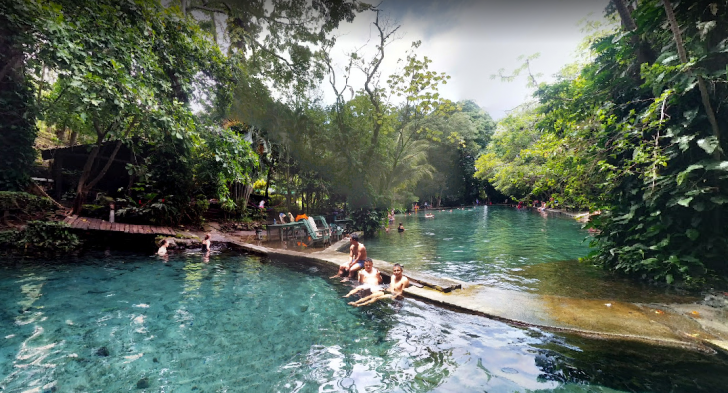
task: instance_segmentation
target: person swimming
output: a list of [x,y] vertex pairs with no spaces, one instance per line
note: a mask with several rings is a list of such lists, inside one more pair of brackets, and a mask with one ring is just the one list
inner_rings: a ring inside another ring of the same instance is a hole
[[157,255],[164,256],[168,254],[167,248],[169,245],[169,243],[167,239],[164,239],[160,245],[160,246],[157,252]]
[[397,228],[398,232],[404,232],[405,230],[405,229],[402,223],[399,223],[398,230]]
[[209,252],[211,249],[211,236],[208,232],[208,234],[206,234],[204,239],[202,242],[202,252]]

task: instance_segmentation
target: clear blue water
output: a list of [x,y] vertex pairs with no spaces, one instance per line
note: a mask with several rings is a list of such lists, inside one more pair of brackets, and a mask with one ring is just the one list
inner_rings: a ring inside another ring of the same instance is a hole
[[728,359],[723,354],[713,355],[613,341],[601,341],[519,328],[477,316],[458,313],[410,299],[378,303],[367,308],[351,308],[342,297],[350,288],[311,266],[228,253],[213,255],[206,264],[199,254],[172,255],[168,260],[128,254],[94,254],[52,261],[5,260],[0,265],[0,392],[396,392],[482,392],[543,391],[588,392],[633,391],[714,392],[727,391]]
[[[406,267],[444,277],[450,277],[469,282],[495,285],[504,287],[520,285],[521,280],[517,273],[530,266],[548,262],[578,259],[587,255],[589,251],[588,242],[583,241],[588,235],[575,220],[542,215],[532,210],[495,206],[480,207],[464,210],[434,211],[435,218],[425,218],[423,213],[396,216],[389,233],[382,231],[376,237],[363,240],[372,258],[401,263]],[[399,232],[395,229],[401,221],[407,231]]]
[[[567,217],[550,215],[530,209],[519,209],[502,206],[481,206],[464,210],[433,211],[435,218],[425,218],[423,213],[409,215],[397,214],[388,234],[383,229],[374,237],[362,240],[372,258],[403,264],[406,269],[505,289],[580,298],[599,298],[635,302],[690,302],[699,300],[673,288],[655,287],[611,274],[600,268],[577,261],[589,253],[589,235],[579,222]],[[400,233],[395,229],[401,221],[406,230]]]

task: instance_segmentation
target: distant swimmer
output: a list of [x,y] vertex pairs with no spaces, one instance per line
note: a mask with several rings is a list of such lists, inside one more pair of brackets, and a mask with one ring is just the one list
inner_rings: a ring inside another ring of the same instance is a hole
[[157,255],[164,256],[168,254],[167,248],[169,245],[169,243],[167,239],[164,239],[161,244],[157,252]]
[[372,292],[384,290],[381,286],[383,280],[379,270],[373,267],[373,262],[371,258],[366,258],[364,265],[364,268],[358,271],[358,281],[361,285],[356,287],[343,297],[348,297],[360,291],[364,291],[368,290]]
[[398,232],[404,232],[405,230],[405,229],[402,223],[399,223],[398,230],[397,228]]
[[211,249],[211,236],[208,232],[208,234],[206,234],[204,239],[202,242],[202,252],[209,252]]
[[425,214],[425,218],[433,218],[435,217],[434,214]]
[[403,267],[399,264],[395,264],[393,267],[393,274],[390,285],[387,289],[390,293],[386,293],[382,290],[374,292],[370,295],[354,302],[348,304],[358,307],[371,304],[379,300],[387,298],[398,299],[403,298],[404,289],[408,287],[410,283],[408,278],[403,275]]

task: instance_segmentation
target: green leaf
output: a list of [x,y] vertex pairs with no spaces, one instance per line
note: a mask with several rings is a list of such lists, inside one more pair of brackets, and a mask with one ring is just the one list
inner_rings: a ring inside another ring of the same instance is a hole
[[728,202],[728,197],[721,195],[719,196],[712,197],[711,196],[710,201],[716,204],[722,205]]
[[702,148],[707,154],[713,154],[713,152],[717,149],[715,148],[719,148],[719,143],[718,139],[714,136],[711,136],[706,138],[700,139],[697,142],[698,146]]
[[680,206],[688,207],[693,198],[694,197],[688,197],[686,198],[685,198],[678,200],[677,204],[682,205]]
[[685,232],[687,236],[690,240],[695,240],[699,237],[700,233],[698,230],[690,228]]
[[667,274],[665,277],[666,281],[668,284],[672,284],[674,281],[673,275],[671,274]]

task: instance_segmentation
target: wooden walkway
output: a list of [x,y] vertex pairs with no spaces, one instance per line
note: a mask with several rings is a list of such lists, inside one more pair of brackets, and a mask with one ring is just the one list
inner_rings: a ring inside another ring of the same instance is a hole
[[118,223],[112,223],[100,219],[75,216],[68,216],[63,221],[68,224],[71,228],[85,230],[95,230],[115,232],[120,232],[134,234],[157,234],[173,236],[177,233],[172,228],[155,226]]

